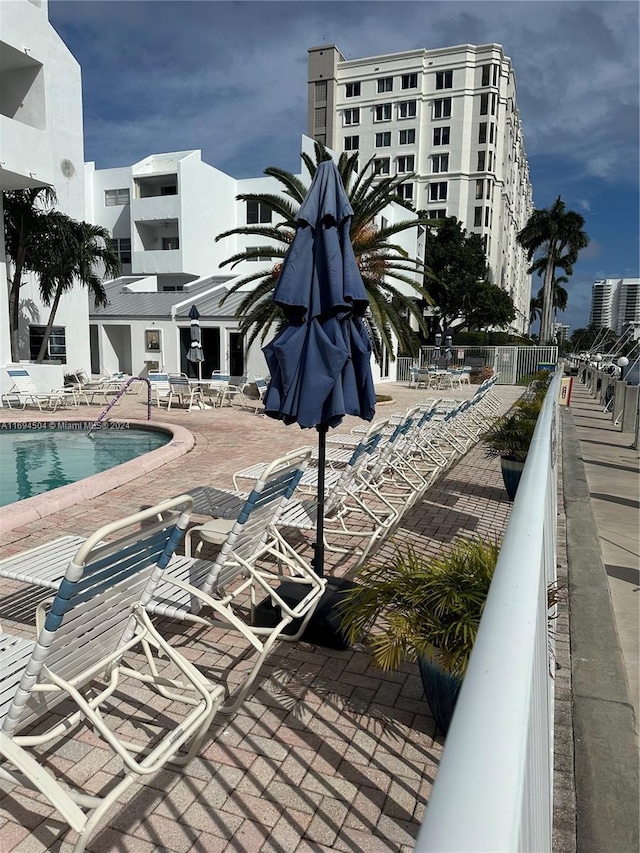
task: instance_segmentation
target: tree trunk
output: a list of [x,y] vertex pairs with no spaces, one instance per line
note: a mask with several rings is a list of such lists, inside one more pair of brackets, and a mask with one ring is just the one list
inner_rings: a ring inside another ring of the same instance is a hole
[[553,312],[553,281],[555,269],[555,246],[550,242],[545,272],[540,333],[540,345],[546,345],[550,343],[551,336],[551,327]]
[[61,285],[57,285],[50,312],[48,321],[46,326],[42,343],[35,363],[41,365],[48,350],[48,345],[55,317],[63,289]]
[[13,278],[9,293],[9,318],[10,336],[11,358],[14,363],[19,362],[19,299],[24,261],[24,250],[20,250],[16,259]]

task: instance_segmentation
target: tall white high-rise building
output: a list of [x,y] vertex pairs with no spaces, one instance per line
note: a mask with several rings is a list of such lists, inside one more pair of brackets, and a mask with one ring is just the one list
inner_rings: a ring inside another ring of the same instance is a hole
[[601,328],[610,328],[620,335],[627,326],[631,325],[640,333],[640,279],[634,278],[597,280],[592,286],[592,294],[590,323]]
[[372,167],[382,175],[408,174],[399,192],[419,210],[434,218],[457,216],[468,232],[480,234],[494,282],[510,293],[518,313],[513,330],[527,331],[531,282],[526,255],[515,239],[533,211],[532,192],[520,118],[516,102],[516,80],[511,62],[498,43],[478,46],[462,45],[432,50],[421,49],[386,55],[346,60],[335,44],[309,48],[308,83],[308,135],[338,152],[358,150],[360,165],[374,158]]

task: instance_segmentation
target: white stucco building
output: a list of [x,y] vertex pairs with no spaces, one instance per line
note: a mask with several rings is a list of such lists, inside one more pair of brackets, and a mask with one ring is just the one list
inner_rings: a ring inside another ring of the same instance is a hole
[[346,60],[334,44],[308,49],[308,134],[337,152],[358,150],[360,166],[374,157],[373,167],[382,175],[408,174],[401,191],[417,210],[425,210],[430,217],[456,216],[469,232],[481,235],[494,282],[509,292],[518,312],[513,331],[527,331],[531,282],[525,253],[515,240],[533,210],[532,190],[516,98],[516,78],[511,62],[499,44],[465,45],[430,50],[419,49],[406,52]]
[[597,280],[592,286],[592,293],[590,323],[601,328],[610,328],[619,334],[630,325],[634,327],[634,337],[640,337],[640,279],[635,278]]
[[[84,189],[81,71],[78,64],[49,23],[47,0],[1,0],[0,5],[0,191],[53,186],[57,195],[57,208],[75,219],[83,219],[85,206]],[[61,381],[65,365],[89,367],[89,337],[87,292],[79,287],[62,298],[55,319],[54,333],[49,348],[51,357],[60,363],[52,381],[42,380],[42,385],[50,387]],[[28,275],[20,292],[20,361],[35,359],[50,310],[39,299],[37,283]],[[7,262],[2,229],[0,231],[0,364],[8,365],[11,361],[8,308]],[[5,388],[5,375],[0,378],[0,387]],[[0,195],[0,217],[2,213],[2,199]],[[44,368],[34,372],[41,374]]]
[[[197,376],[197,368],[185,359],[190,343],[189,311],[193,304],[198,309],[205,360],[202,366],[203,377],[217,369],[235,376],[266,373],[266,366],[258,343],[248,351],[239,332],[235,313],[244,293],[233,294],[222,307],[219,303],[233,283],[243,277],[271,267],[273,262],[268,253],[254,261],[243,261],[232,267],[223,266],[224,261],[254,244],[262,246],[270,241],[242,234],[216,239],[219,234],[237,227],[271,221],[271,211],[235,197],[252,193],[282,194],[282,185],[270,176],[237,180],[203,161],[199,150],[151,155],[138,163],[118,169],[97,170],[91,162],[86,168],[87,219],[110,230],[123,266],[122,278],[107,284],[108,306],[90,309],[92,372],[103,369],[137,375],[146,368],[185,372]],[[424,228],[402,232],[395,241],[414,257],[422,257]],[[392,202],[380,217],[390,224],[410,218],[413,214]],[[386,360],[373,370],[377,379],[394,378],[394,365]],[[301,150],[313,157],[313,140],[303,136]],[[306,183],[311,183],[307,172],[298,176]]]

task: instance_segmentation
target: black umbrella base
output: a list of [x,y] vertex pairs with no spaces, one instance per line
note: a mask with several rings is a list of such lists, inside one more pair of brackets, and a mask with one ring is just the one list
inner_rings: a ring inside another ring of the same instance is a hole
[[[340,628],[341,618],[338,606],[344,593],[356,586],[352,581],[339,578],[329,578],[326,589],[310,621],[301,638],[302,641],[330,649],[344,650],[350,647]],[[280,618],[280,608],[273,606],[269,598],[260,603],[256,609],[256,621],[258,625],[272,627],[276,625]],[[309,588],[304,585],[284,581],[278,589],[278,593],[288,605],[295,606],[306,594]],[[285,629],[284,634],[294,634],[299,627],[301,620],[296,620]]]

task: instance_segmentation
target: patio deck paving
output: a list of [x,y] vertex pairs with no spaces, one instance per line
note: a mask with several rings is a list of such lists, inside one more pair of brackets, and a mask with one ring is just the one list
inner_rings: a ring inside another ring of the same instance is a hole
[[[264,665],[252,695],[232,718],[213,727],[202,754],[181,774],[166,770],[128,792],[122,808],[112,810],[103,829],[90,840],[87,849],[96,853],[170,851],[178,853],[326,851],[412,851],[439,762],[444,740],[434,732],[416,666],[405,666],[396,674],[375,670],[364,647],[335,651],[306,644],[280,644]],[[196,444],[188,454],[98,497],[12,529],[1,539],[0,558],[65,534],[87,535],[105,522],[201,484],[230,488],[232,473],[253,461],[268,460],[303,443],[315,443],[315,432],[303,432],[237,407],[188,413],[178,409],[167,412],[153,407],[152,422],[173,422],[191,430]],[[486,458],[478,445],[453,467],[405,517],[394,539],[423,553],[435,553],[459,536],[501,536],[512,508],[503,489],[498,461]],[[70,851],[75,836],[40,796],[0,781],[0,849],[4,851]],[[59,750],[52,761],[98,791],[117,764],[97,743],[82,735]],[[0,579],[0,617],[5,630],[30,636],[34,630],[33,605],[38,596],[23,586]],[[165,623],[174,640],[195,663],[213,672],[234,657],[233,640],[223,631],[212,631],[204,638],[218,649],[192,642],[180,625]],[[394,396],[394,404],[378,408],[379,418],[435,394],[397,384],[379,389]],[[143,395],[123,398],[111,412],[112,418],[145,418]],[[90,420],[84,407],[47,416],[47,420]],[[497,386],[505,410],[510,407],[523,389]],[[0,409],[0,421],[37,420],[33,412],[10,412]],[[457,398],[471,396],[474,387],[454,392]],[[374,558],[383,560],[391,545],[387,542]],[[348,417],[340,430],[348,431],[356,420]]]

